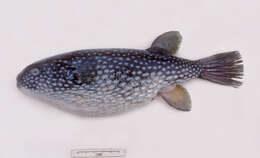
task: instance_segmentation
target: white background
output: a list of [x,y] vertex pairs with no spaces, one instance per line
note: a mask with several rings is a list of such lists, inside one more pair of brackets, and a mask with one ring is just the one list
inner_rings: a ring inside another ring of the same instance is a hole
[[[192,157],[207,158],[231,157],[242,158],[246,157],[255,158],[260,158],[260,119],[259,88],[260,46],[260,3],[256,0],[198,0],[194,1],[182,0],[166,0],[162,1],[148,0],[48,0],[41,1],[28,0],[0,0],[0,7],[0,79],[0,158],[10,158],[14,157],[29,158],[70,158],[70,149],[81,148],[127,148],[127,158],[188,158]],[[154,38],[160,34],[172,30],[179,30],[183,37],[183,41],[178,56],[193,59],[209,56],[222,51],[239,50],[242,54],[245,66],[244,85],[238,89],[217,85],[206,81],[194,80],[184,85],[189,91],[192,97],[193,107],[191,112],[180,112],[170,107],[162,100],[158,99],[145,107],[123,115],[113,117],[96,119],[90,118],[83,118],[66,113],[27,97],[16,89],[16,75],[27,65],[37,60],[64,52],[86,48],[102,48],[119,47],[144,49],[149,47]]]

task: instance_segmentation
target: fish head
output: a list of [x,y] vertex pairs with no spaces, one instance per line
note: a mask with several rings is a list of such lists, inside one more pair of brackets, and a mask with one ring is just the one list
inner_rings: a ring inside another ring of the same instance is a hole
[[23,92],[42,97],[48,97],[58,93],[61,93],[67,90],[71,90],[72,87],[78,86],[82,83],[80,79],[80,73],[78,70],[77,65],[73,65],[73,61],[66,59],[48,58],[50,59],[45,59],[41,61],[36,62],[30,65],[25,68],[18,74],[17,79],[17,87]]

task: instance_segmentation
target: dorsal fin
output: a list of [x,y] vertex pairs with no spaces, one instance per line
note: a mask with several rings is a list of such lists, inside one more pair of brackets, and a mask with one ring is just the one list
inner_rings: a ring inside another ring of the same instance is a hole
[[182,38],[181,34],[177,31],[171,31],[164,33],[157,37],[153,42],[150,48],[148,49],[147,50],[153,53],[158,53],[170,55],[175,55],[177,52],[179,48],[180,44],[182,40]]

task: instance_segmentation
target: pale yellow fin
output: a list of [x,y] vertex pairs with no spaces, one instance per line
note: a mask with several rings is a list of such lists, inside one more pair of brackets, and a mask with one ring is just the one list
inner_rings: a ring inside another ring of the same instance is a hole
[[176,85],[173,89],[169,90],[162,91],[160,94],[165,101],[171,106],[179,110],[186,111],[190,111],[191,109],[191,100],[190,96],[188,92],[184,87],[180,85]]

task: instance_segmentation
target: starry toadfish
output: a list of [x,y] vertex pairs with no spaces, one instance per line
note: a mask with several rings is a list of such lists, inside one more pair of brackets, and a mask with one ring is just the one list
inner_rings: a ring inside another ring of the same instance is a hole
[[197,60],[189,60],[174,56],[179,48],[182,38],[179,32],[175,31],[171,31],[163,34],[154,40],[150,48],[145,50],[131,49],[88,49],[75,51],[47,58],[34,63],[25,68],[17,77],[17,87],[24,93],[41,99],[49,102],[66,111],[86,116],[105,116],[122,113],[146,104],[153,100],[156,96],[160,96],[171,106],[184,111],[189,111],[191,108],[191,100],[188,92],[181,84],[192,79],[198,78],[224,85],[235,87],[239,87],[242,83],[239,79],[243,76],[243,68],[241,56],[238,51],[225,52]]

